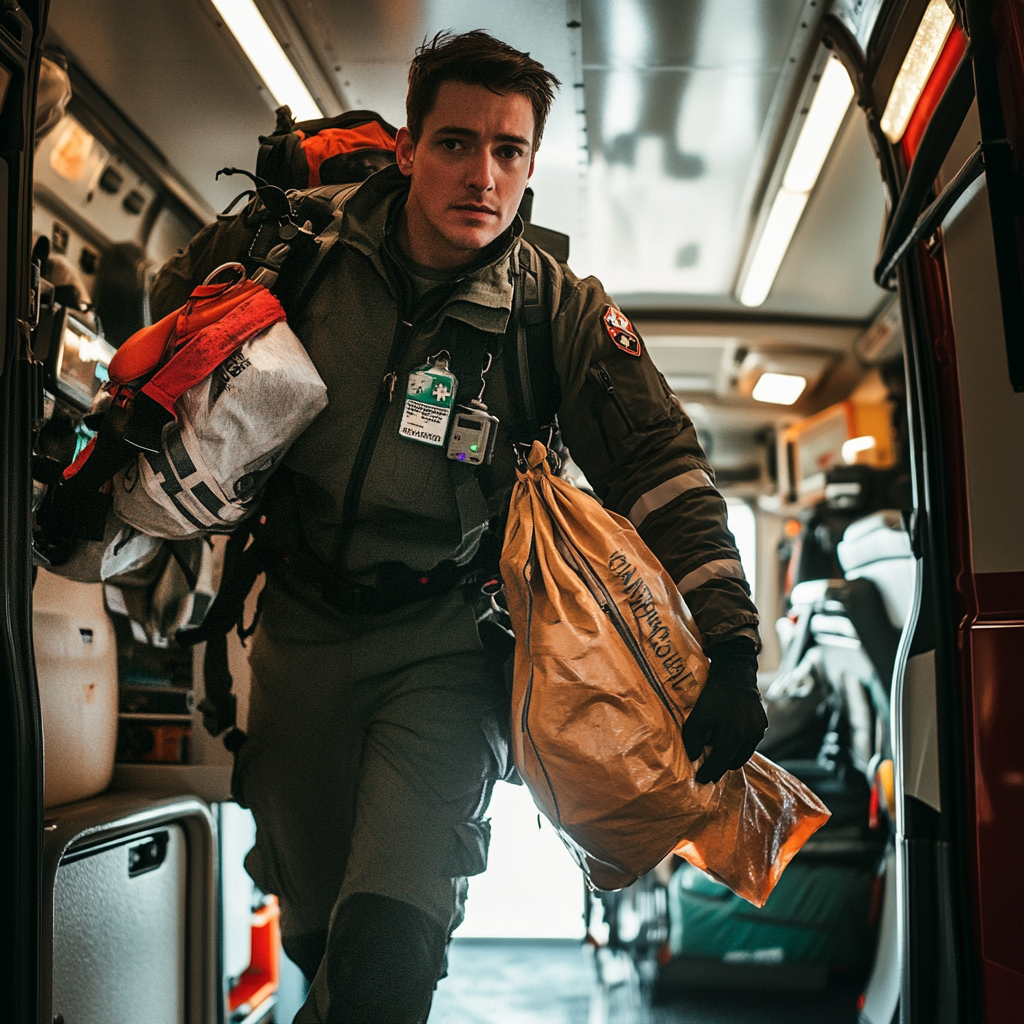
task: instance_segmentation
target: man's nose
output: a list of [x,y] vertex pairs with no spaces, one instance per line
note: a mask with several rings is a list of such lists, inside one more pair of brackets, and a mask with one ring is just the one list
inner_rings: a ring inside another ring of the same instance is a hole
[[494,190],[494,179],[493,170],[494,162],[490,152],[483,151],[472,161],[467,174],[466,184],[469,189],[476,192],[484,193]]

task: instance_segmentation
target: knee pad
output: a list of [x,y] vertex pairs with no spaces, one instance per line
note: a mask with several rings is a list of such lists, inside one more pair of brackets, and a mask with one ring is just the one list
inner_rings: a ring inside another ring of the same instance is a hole
[[338,908],[330,929],[325,963],[331,1020],[350,1024],[420,1024],[427,1019],[436,982],[444,973],[448,938],[447,929],[429,915],[411,904],[376,894],[360,893],[347,898]]

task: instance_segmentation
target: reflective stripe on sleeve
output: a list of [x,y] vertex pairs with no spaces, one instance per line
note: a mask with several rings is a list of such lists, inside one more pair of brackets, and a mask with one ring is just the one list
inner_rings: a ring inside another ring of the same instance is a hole
[[683,596],[712,579],[721,578],[727,578],[746,579],[740,561],[735,559],[719,559],[708,562],[687,574],[677,584],[677,588]]
[[637,530],[649,515],[683,493],[696,488],[705,488],[714,486],[706,472],[701,469],[694,469],[676,476],[668,480],[642,495],[629,510],[627,517]]

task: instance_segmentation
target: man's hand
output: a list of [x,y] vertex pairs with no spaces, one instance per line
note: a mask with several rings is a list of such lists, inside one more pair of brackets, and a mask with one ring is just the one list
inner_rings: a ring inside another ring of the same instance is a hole
[[711,749],[695,776],[697,783],[718,782],[727,770],[739,769],[750,758],[767,729],[768,721],[757,686],[757,659],[753,640],[743,636],[723,639],[709,650],[710,668],[705,687],[683,726],[682,733],[685,748],[691,761],[696,762],[707,747]]

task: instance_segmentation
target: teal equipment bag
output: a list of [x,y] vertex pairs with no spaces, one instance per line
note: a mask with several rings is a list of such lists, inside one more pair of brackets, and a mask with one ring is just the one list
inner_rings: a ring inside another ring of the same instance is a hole
[[876,872],[872,865],[801,863],[797,856],[783,874],[764,907],[759,910],[689,864],[681,865],[669,882],[670,949],[673,955],[720,961],[740,967],[744,964],[791,964],[816,965],[831,970],[855,967],[870,950],[872,931],[869,919]]

